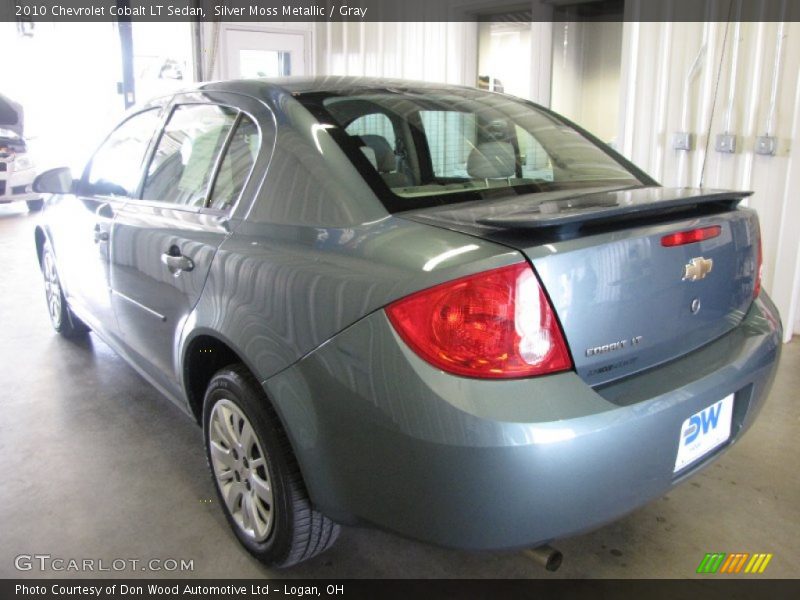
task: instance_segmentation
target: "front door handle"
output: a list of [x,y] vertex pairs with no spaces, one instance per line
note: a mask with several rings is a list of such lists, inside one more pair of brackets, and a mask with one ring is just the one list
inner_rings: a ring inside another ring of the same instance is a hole
[[109,239],[109,235],[108,231],[102,230],[99,225],[95,225],[94,232],[94,243],[107,242]]
[[169,270],[173,275],[177,275],[184,271],[190,271],[194,269],[194,263],[190,258],[181,254],[180,249],[176,246],[172,246],[169,250],[161,255],[161,261]]

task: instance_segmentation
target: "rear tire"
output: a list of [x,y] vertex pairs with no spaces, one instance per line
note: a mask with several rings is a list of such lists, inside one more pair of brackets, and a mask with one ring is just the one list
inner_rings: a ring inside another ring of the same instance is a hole
[[331,547],[339,535],[340,526],[312,508],[298,465],[283,427],[258,382],[243,365],[237,364],[218,371],[211,380],[204,399],[203,426],[207,458],[219,499],[228,521],[239,540],[251,554],[267,565],[283,568],[303,562]]
[[44,203],[42,199],[38,199],[36,200],[32,200],[26,201],[26,203],[30,212],[37,212],[43,210],[43,203]]
[[49,242],[45,242],[42,251],[42,260],[41,264],[44,280],[46,298],[51,324],[58,333],[69,338],[85,335],[90,329],[70,309],[62,288],[56,267],[55,258]]

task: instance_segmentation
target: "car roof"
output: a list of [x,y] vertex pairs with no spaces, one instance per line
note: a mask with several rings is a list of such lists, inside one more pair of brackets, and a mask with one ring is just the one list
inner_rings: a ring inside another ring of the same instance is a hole
[[[435,91],[442,92],[453,92],[466,97],[494,93],[468,86],[381,77],[327,76],[291,76],[293,77],[237,79],[203,82],[160,96],[149,99],[133,108],[132,111],[167,105],[175,98],[205,92],[229,93],[245,95],[262,102],[268,98],[278,99],[281,95],[301,96],[305,94],[317,93],[339,95],[357,95],[372,91],[408,92],[418,94]],[[281,103],[278,101],[273,104],[274,109],[281,111]]]
[[296,76],[290,77],[217,81],[198,84],[194,89],[184,91],[223,91],[243,93],[259,96],[270,92],[281,91],[296,95],[311,93],[327,93],[346,94],[378,89],[391,89],[401,91],[449,90],[453,91],[474,90],[465,86],[388,78],[341,76],[318,76],[312,77]]

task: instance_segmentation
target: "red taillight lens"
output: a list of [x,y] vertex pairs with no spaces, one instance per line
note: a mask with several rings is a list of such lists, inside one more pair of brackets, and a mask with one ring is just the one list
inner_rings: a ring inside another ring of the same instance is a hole
[[755,299],[760,294],[762,277],[763,263],[762,244],[760,234],[758,239],[757,254],[757,263],[756,268],[754,289],[753,296]]
[[671,234],[662,237],[661,242],[662,246],[669,247],[684,245],[714,238],[720,235],[721,231],[721,226],[711,226],[709,227],[701,228],[684,231]]
[[416,293],[388,305],[386,312],[392,324],[405,343],[427,362],[449,373],[476,378],[516,378],[547,374],[572,368],[571,359],[553,311],[530,266],[525,262],[454,280]]

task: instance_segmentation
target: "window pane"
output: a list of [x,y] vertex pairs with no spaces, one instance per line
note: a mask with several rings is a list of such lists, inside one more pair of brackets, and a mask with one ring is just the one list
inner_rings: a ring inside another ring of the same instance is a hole
[[226,210],[232,207],[238,199],[255,162],[260,143],[260,139],[258,129],[251,119],[242,114],[242,118],[237,127],[222,162],[216,179],[211,197],[211,207],[220,210]]
[[287,52],[268,50],[241,49],[239,53],[240,77],[245,78],[255,78],[287,76],[291,74],[291,54]]
[[216,160],[236,117],[237,110],[214,105],[183,105],[174,110],[159,141],[158,146],[149,167],[142,198],[191,206],[205,206],[207,189]]
[[395,149],[395,135],[392,123],[386,115],[379,113],[361,116],[348,125],[345,131],[351,136],[377,135],[383,137],[388,143],[391,149]]
[[438,177],[468,177],[466,166],[468,156],[477,143],[477,132],[475,115],[466,113],[449,111],[428,111],[422,110],[420,116],[428,142],[434,174]]
[[132,26],[133,46],[133,63],[136,97],[140,100],[164,96],[174,93],[186,87],[189,82],[193,81],[192,60],[192,28],[190,23],[154,22],[145,22],[141,20],[133,20]]
[[529,178],[538,182],[540,181],[553,182],[553,170],[550,158],[544,148],[532,134],[517,125],[516,130],[518,144],[523,178]]
[[377,164],[385,186],[367,172],[360,154],[368,155],[365,147],[351,136],[336,136],[343,148],[379,195],[392,210],[402,210],[415,206],[415,199],[445,203],[515,194],[539,193],[553,190],[610,186],[630,186],[641,182],[603,146],[595,144],[569,125],[530,104],[508,96],[466,89],[457,92],[425,90],[409,92],[402,91],[368,92],[352,96],[333,95],[320,99],[309,97],[300,101],[326,112],[325,121],[349,128],[357,117],[385,113],[398,130],[410,132],[403,152],[397,156],[399,178],[387,171],[376,150],[374,168]]
[[520,21],[520,14],[512,13],[492,15],[491,22],[479,22],[478,27],[478,88],[505,93],[524,98],[530,97],[531,91],[530,78],[534,71],[531,65],[531,60],[535,52],[532,43],[532,23],[528,20]]
[[143,162],[146,150],[156,129],[158,120],[158,109],[151,109],[135,115],[115,129],[93,157],[87,178],[88,188],[84,192],[89,194],[128,197],[135,192],[139,182]]
[[568,118],[576,121],[604,141],[610,144],[616,140],[620,121],[619,100],[623,92],[620,83],[622,68],[622,52],[624,3],[620,0],[604,0],[592,3],[591,14],[605,14],[603,20],[585,19],[587,5],[554,6],[552,28],[551,108]]

